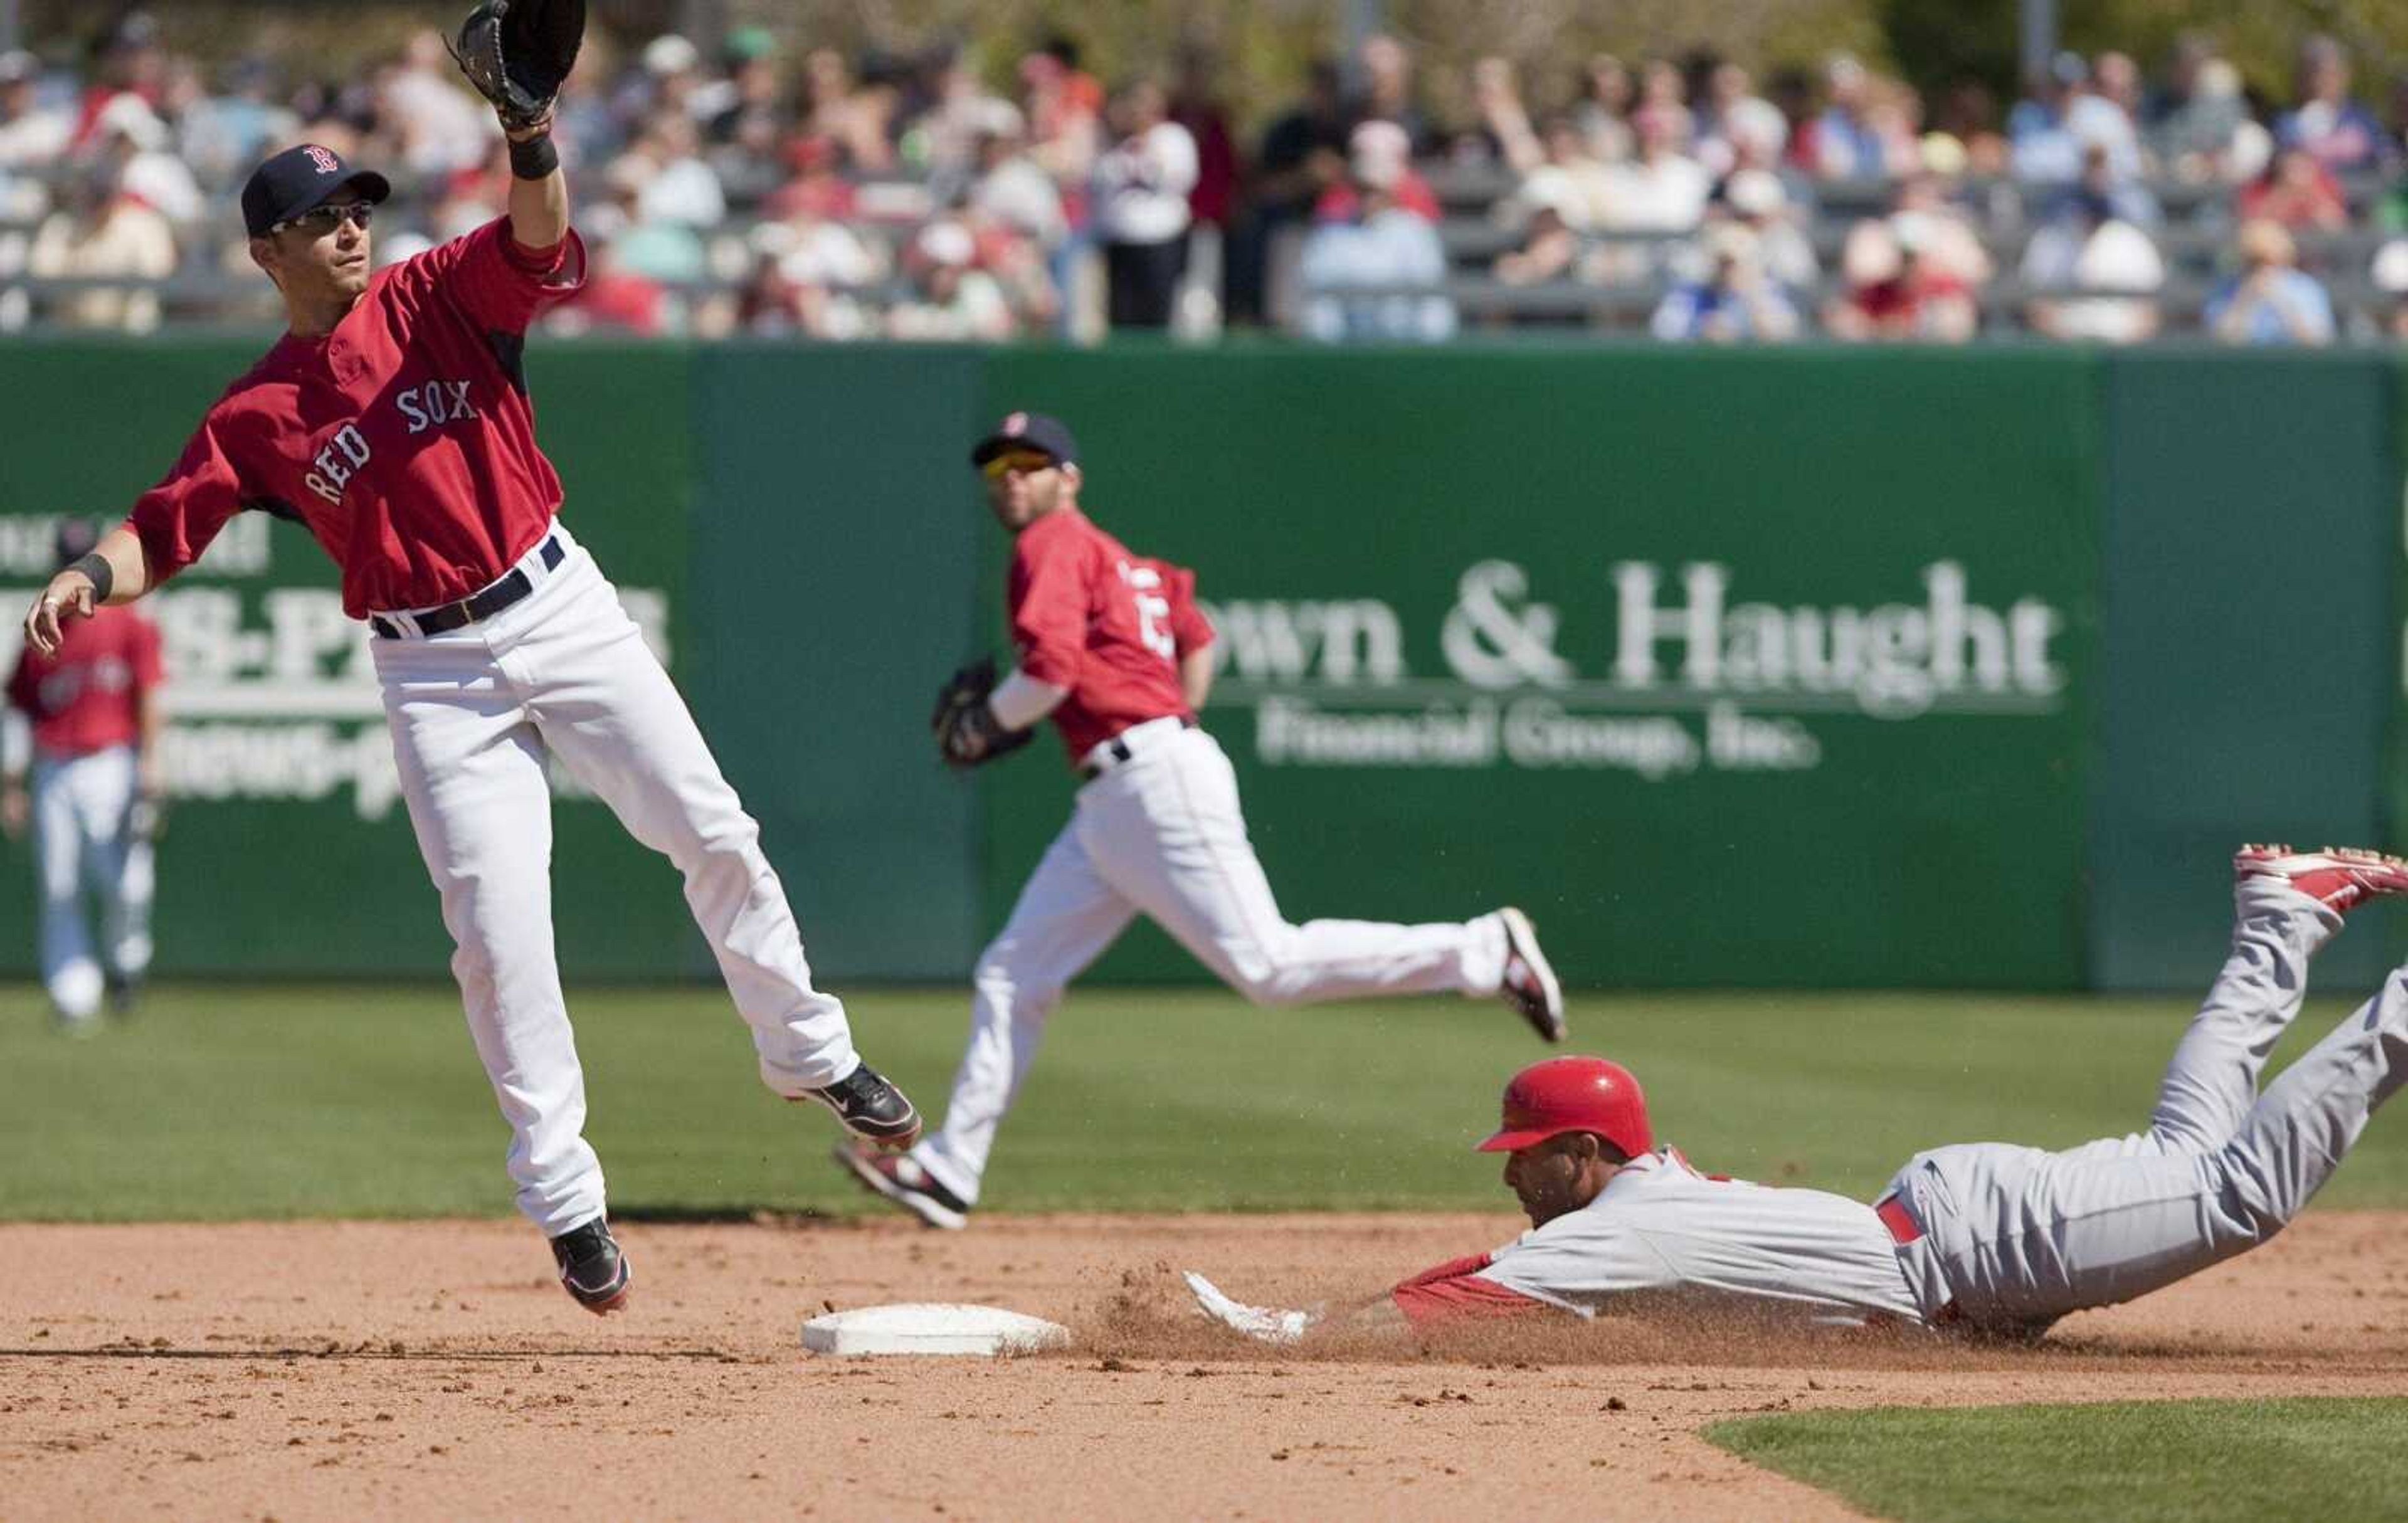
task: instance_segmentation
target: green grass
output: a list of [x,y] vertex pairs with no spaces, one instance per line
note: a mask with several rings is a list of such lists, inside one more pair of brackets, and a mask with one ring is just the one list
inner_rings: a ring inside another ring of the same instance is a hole
[[1833,1493],[1862,1512],[1903,1523],[2259,1523],[2272,1519],[2408,1519],[2408,1399],[2383,1398],[2133,1402],[1949,1409],[1885,1408],[1726,1421],[1704,1430],[1708,1440],[1759,1465]]
[[[0,1218],[120,1220],[505,1213],[504,1131],[448,986],[193,986],[156,990],[136,1022],[82,1043],[56,1037],[30,990],[0,997]],[[1132,1210],[1449,1207],[1510,1211],[1496,1160],[1467,1150],[1492,1123],[1502,1080],[1543,1051],[1501,1007],[1448,998],[1266,1013],[1216,991],[1074,990],[1003,1133],[989,1183],[988,1208]],[[2064,1145],[2143,1125],[2158,1070],[2188,1014],[2183,1002],[1905,994],[1584,996],[1574,1002],[1575,1048],[1626,1060],[1646,1083],[1660,1135],[1712,1170],[1870,1196],[1918,1147],[1985,1138]],[[588,1071],[591,1125],[620,1212],[863,1211],[872,1204],[823,1158],[835,1131],[822,1112],[779,1104],[757,1085],[748,1033],[715,989],[579,990],[570,999]],[[968,1025],[965,995],[948,991],[867,991],[850,1001],[864,1050],[938,1114]],[[2408,1205],[2408,1124],[2379,1117],[2322,1202]],[[2283,1061],[2345,1013],[2341,1003],[2315,1003],[2275,1060]]]

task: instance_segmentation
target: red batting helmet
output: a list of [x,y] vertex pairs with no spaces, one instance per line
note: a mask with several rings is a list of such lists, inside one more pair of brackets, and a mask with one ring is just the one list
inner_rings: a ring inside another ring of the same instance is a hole
[[1552,1058],[1530,1065],[1515,1074],[1503,1092],[1501,1129],[1477,1145],[1480,1152],[1512,1151],[1531,1146],[1566,1132],[1589,1132],[1602,1137],[1627,1157],[1635,1157],[1653,1149],[1653,1137],[1641,1087],[1628,1070],[1605,1058],[1574,1056]]

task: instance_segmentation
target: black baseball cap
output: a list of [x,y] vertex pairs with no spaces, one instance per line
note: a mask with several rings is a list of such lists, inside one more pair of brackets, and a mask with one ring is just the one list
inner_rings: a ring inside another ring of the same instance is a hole
[[313,210],[347,187],[356,188],[370,204],[384,202],[391,194],[390,181],[377,172],[352,169],[332,149],[307,143],[280,152],[256,167],[241,193],[241,207],[248,235],[265,237],[274,225]]
[[1052,416],[1016,410],[1007,415],[971,452],[971,463],[978,467],[1010,449],[1026,448],[1040,451],[1061,465],[1075,464],[1077,457],[1075,439],[1067,425]]

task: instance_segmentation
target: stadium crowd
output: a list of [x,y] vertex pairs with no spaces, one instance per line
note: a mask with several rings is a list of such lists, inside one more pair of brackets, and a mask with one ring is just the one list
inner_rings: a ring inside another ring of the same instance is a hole
[[[2207,38],[2186,39],[2154,79],[2125,53],[2059,54],[2025,97],[2004,106],[1973,82],[1932,99],[1846,55],[1762,79],[1727,59],[1589,60],[1564,79],[1530,79],[1503,59],[1479,61],[1469,79],[1471,121],[1435,121],[1405,44],[1374,36],[1349,61],[1313,64],[1299,99],[1242,136],[1202,50],[1183,50],[1167,76],[1103,84],[1058,36],[1016,60],[1009,88],[960,49],[905,55],[781,51],[769,32],[746,27],[704,49],[674,34],[623,50],[597,37],[563,101],[557,131],[593,260],[587,291],[549,321],[561,331],[964,340],[1270,323],[1325,340],[1436,340],[1472,328],[1560,326],[1696,341],[1964,339],[1991,333],[2116,343],[2184,332],[2238,344],[2408,339],[2408,73],[2375,105],[2338,42],[2305,38],[2288,99],[2259,100]],[[395,260],[498,215],[508,174],[497,130],[430,31],[364,76],[335,86],[287,76],[255,56],[210,65],[164,48],[155,22],[138,12],[74,59],[0,54],[0,325],[147,330],[165,322],[265,323],[275,306],[248,270],[232,194],[253,162],[280,144],[314,139],[392,174],[397,195],[379,212],[379,258]]]

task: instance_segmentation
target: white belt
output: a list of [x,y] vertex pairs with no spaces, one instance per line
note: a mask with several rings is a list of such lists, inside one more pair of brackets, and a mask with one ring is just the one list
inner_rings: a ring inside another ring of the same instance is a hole
[[1095,746],[1080,759],[1076,769],[1082,779],[1093,780],[1196,726],[1193,719],[1183,715],[1171,715],[1142,722]]

